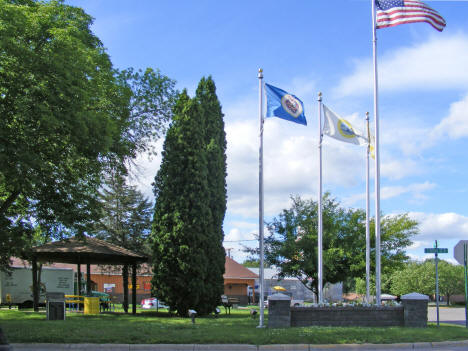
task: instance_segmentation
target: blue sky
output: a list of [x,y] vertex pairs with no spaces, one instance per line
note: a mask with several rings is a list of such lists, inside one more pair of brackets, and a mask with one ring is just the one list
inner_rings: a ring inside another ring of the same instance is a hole
[[[68,4],[82,7],[95,18],[93,30],[102,41],[116,67],[156,68],[177,81],[178,89],[187,88],[192,95],[202,76],[212,75],[224,111],[228,146],[228,209],[224,225],[226,236],[225,246],[237,260],[242,261],[245,256],[240,249],[241,240],[252,240],[258,231],[258,68],[263,68],[265,81],[296,95],[304,101],[308,127],[273,118],[265,122],[264,146],[265,168],[265,219],[269,220],[289,205],[289,195],[294,194],[317,199],[317,144],[318,140],[317,93],[323,92],[323,102],[362,131],[365,115],[369,110],[373,122],[371,0],[223,1],[179,1],[67,0]],[[453,259],[453,245],[462,239],[468,239],[467,173],[468,117],[468,1],[426,1],[446,19],[447,26],[441,34],[425,23],[408,24],[377,30],[380,91],[381,182],[381,209],[385,214],[406,213],[420,222],[420,231],[408,253],[415,258],[424,258],[424,247],[432,247],[434,239],[439,239],[439,247],[449,247],[449,253],[442,258]],[[365,208],[365,149],[325,137],[323,147],[323,186],[345,206]],[[137,183],[142,191],[151,197],[151,183],[159,167],[160,158],[149,160],[143,155],[138,161],[140,168]],[[256,245],[255,241],[243,241],[247,245]]]

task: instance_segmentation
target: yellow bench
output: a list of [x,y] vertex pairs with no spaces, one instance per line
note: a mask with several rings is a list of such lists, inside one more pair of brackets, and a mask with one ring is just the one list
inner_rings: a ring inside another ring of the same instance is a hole
[[80,304],[84,304],[84,296],[76,295],[65,295],[65,304],[70,310],[74,310],[79,311],[79,308]]

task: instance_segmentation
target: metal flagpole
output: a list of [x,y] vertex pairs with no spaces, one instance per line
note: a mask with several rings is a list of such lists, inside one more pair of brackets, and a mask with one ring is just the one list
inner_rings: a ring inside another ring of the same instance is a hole
[[468,285],[467,266],[467,244],[465,243],[463,244],[464,254],[464,278],[465,298],[465,325],[467,329],[468,327],[468,305],[467,307],[468,301]]
[[435,289],[436,287],[436,306],[437,322],[437,326],[439,326],[439,292],[438,265],[438,243],[436,239],[435,241],[435,270],[436,280],[436,284]]
[[371,0],[372,4],[373,50],[374,85],[374,107],[375,129],[375,205],[375,233],[376,279],[375,283],[376,287],[376,304],[381,305],[381,268],[380,225],[380,170],[379,135],[379,126],[378,103],[378,83],[377,60],[377,47],[376,24],[375,0]]
[[322,95],[319,91],[318,98],[318,111],[319,143],[318,147],[319,151],[319,174],[318,207],[318,283],[317,287],[318,291],[318,304],[323,302],[322,290],[323,286],[323,272],[322,249],[323,248],[322,241],[323,232],[322,213],[322,121],[321,123]]
[[371,138],[369,126],[369,112],[366,112],[367,131],[368,139],[368,144],[366,152],[366,302],[370,304],[370,227],[369,223],[370,219],[370,205],[369,182],[369,156],[370,152]]
[[264,203],[263,180],[263,126],[264,122],[263,115],[263,71],[260,67],[258,71],[259,87],[259,111],[260,133],[259,160],[259,242],[260,268],[259,272],[260,290],[260,296],[259,301],[260,313],[258,329],[264,327]]

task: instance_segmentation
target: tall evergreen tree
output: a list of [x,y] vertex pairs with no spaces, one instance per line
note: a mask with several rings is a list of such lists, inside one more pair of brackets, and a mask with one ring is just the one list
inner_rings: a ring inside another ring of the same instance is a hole
[[224,129],[224,121],[220,103],[217,97],[215,84],[211,77],[206,78],[202,78],[196,91],[196,98],[200,106],[205,128],[205,139],[204,139],[207,155],[207,160],[209,191],[210,195],[209,200],[209,204],[213,222],[212,230],[208,233],[211,238],[208,242],[205,248],[206,255],[211,258],[206,277],[205,285],[210,287],[203,297],[207,306],[219,300],[224,291],[224,283],[223,276],[225,269],[225,252],[222,244],[224,239],[223,224],[226,208],[226,201],[227,197],[226,190],[226,137]]
[[204,121],[197,101],[191,100],[186,91],[182,92],[176,105],[172,124],[168,131],[162,151],[163,161],[154,181],[154,191],[156,200],[153,223],[154,254],[154,271],[153,284],[154,294],[165,301],[173,310],[177,310],[180,315],[186,315],[189,308],[196,309],[201,315],[210,311],[211,307],[205,304],[203,298],[209,291],[209,286],[206,285],[211,258],[206,253],[206,247],[211,239],[210,234],[213,224],[209,203],[210,194],[208,185],[207,156],[204,138]]
[[[147,244],[151,228],[152,204],[146,197],[133,186],[128,185],[124,176],[117,172],[107,177],[105,181],[105,185],[100,194],[100,200],[102,208],[102,216],[96,224],[96,237],[114,244],[139,253],[149,255],[150,251]],[[129,270],[127,265],[123,265],[122,270],[124,293],[124,311],[128,312],[128,282]]]
[[100,200],[102,208],[102,217],[96,225],[96,237],[127,249],[143,254],[149,254],[150,252],[144,248],[151,231],[152,204],[144,195],[133,186],[128,185],[125,177],[117,172],[107,177],[105,181],[105,185],[100,194]]

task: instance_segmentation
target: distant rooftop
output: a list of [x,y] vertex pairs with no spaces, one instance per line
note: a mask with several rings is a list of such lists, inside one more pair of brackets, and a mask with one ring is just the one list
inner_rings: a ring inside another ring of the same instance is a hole
[[230,257],[226,256],[225,265],[225,272],[223,276],[225,280],[227,278],[236,279],[254,279],[258,278],[258,275],[242,265],[235,261],[231,258]]
[[[270,268],[264,268],[264,279],[278,279],[278,274],[279,276],[280,271],[278,268],[274,267]],[[259,276],[260,272],[259,274],[260,269],[258,268],[247,268],[254,273]],[[281,279],[284,280],[297,280],[297,278],[293,277],[285,277]]]

